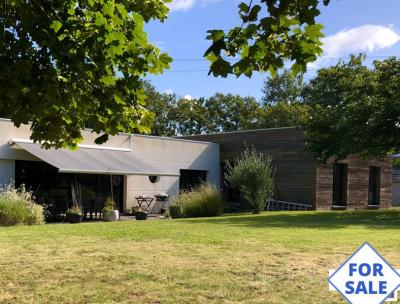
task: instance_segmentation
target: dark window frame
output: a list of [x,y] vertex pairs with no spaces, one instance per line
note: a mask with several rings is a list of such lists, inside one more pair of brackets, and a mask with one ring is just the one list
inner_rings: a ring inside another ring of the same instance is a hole
[[189,191],[197,187],[203,183],[207,182],[208,178],[208,171],[206,170],[183,169],[182,169],[180,171],[179,186],[179,190],[182,191]]
[[348,164],[341,163],[337,163],[333,165],[333,180],[332,191],[333,189],[332,198],[332,202],[333,206],[344,207],[348,207]]
[[381,168],[376,166],[371,166],[369,167],[368,194],[368,205],[373,206],[379,206],[380,204],[380,200],[381,180]]

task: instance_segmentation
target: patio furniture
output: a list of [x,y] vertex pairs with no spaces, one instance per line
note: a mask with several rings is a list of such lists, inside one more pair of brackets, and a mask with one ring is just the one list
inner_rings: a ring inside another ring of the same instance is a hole
[[154,200],[155,199],[147,196],[138,196],[140,197],[135,197],[138,203],[138,206],[146,211],[151,212],[151,205]]
[[[102,219],[102,210],[104,206],[104,201],[105,201],[104,197],[100,196],[95,199],[91,199],[89,204],[85,204],[83,207],[83,219],[86,220],[97,220]],[[89,219],[88,217],[89,214]]]
[[170,197],[167,193],[159,193],[153,196],[156,198],[156,202],[159,203],[160,207],[160,213],[163,214],[166,212],[167,208],[168,201]]

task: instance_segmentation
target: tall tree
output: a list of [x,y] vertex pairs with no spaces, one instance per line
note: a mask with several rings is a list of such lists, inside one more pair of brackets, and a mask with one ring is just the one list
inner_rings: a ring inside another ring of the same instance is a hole
[[257,128],[260,117],[260,105],[254,97],[243,97],[239,95],[217,93],[206,100],[204,111],[208,114],[208,123],[207,132],[227,132],[245,130],[253,129]]
[[399,153],[400,147],[400,60],[394,57],[381,61],[375,61],[372,69],[363,65],[364,56],[352,56],[348,62],[341,61],[337,65],[319,70],[317,76],[311,80],[305,91],[305,99],[310,108],[310,118],[304,122],[303,127],[306,133],[306,138],[309,148],[319,160],[324,161],[330,158],[341,159],[355,154],[367,157],[373,157]]
[[113,135],[120,131],[129,131],[148,132],[152,117],[144,107],[145,97],[140,79],[150,73],[159,73],[169,66],[171,59],[147,40],[144,24],[153,19],[162,21],[166,18],[168,11],[166,4],[169,0],[126,1],[110,0],[81,0],[52,1],[36,0],[32,1],[14,0],[0,2],[0,27],[2,31],[0,38],[0,111],[10,117],[16,126],[32,122],[32,140],[41,141],[45,147],[56,147],[75,146],[82,139],[81,128],[87,123],[93,126],[93,131],[100,134],[96,141],[100,144],[107,140],[108,135]]
[[269,76],[265,79],[264,84],[262,89],[263,95],[262,100],[265,105],[274,105],[281,102],[292,103],[301,102],[302,98],[301,94],[303,89],[303,74],[293,75],[288,69],[284,69],[282,73],[275,76]]
[[156,91],[154,87],[149,83],[145,83],[147,98],[148,109],[155,113],[154,125],[152,127],[152,134],[162,136],[186,135],[195,134],[226,132],[253,129],[258,128],[261,117],[261,111],[260,104],[252,97],[243,97],[239,95],[217,93],[213,96],[209,98],[178,98],[173,94],[162,94]]
[[292,103],[290,104],[288,103],[281,102],[276,104],[268,106],[264,106],[261,111],[261,116],[259,124],[259,128],[269,128],[292,127],[296,127],[300,126],[304,120],[308,119],[309,115],[309,108],[306,104],[298,102]]
[[150,82],[146,81],[144,83],[144,89],[146,96],[146,108],[154,115],[153,123],[151,127],[151,135],[158,136],[175,136],[177,127],[176,123],[174,120],[174,112],[176,108],[177,98],[175,94],[170,94],[162,93],[158,92],[154,86]]
[[175,120],[175,123],[177,127],[177,135],[184,135],[201,134],[207,132],[207,111],[204,106],[205,100],[204,98],[195,99],[189,98],[180,98],[177,103],[172,113],[171,118]]
[[227,31],[221,30],[210,30],[207,39],[211,40],[212,44],[205,54],[211,63],[209,73],[218,76],[226,77],[230,74],[251,76],[254,71],[268,72],[275,74],[278,69],[283,67],[286,61],[292,62],[292,72],[305,72],[307,64],[316,60],[316,56],[322,53],[320,37],[323,37],[322,30],[323,26],[314,20],[320,15],[320,4],[328,5],[331,0],[251,0],[247,2],[242,1],[239,5],[239,16],[242,24]]

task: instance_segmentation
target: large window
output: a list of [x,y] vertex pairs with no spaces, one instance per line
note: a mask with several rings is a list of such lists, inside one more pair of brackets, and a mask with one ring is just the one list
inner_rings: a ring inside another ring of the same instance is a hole
[[381,169],[378,167],[369,167],[369,180],[368,201],[368,205],[373,206],[379,206],[380,204],[380,189]]
[[105,200],[112,195],[120,210],[123,211],[123,176],[118,176],[87,174],[59,173],[58,169],[44,162],[34,161],[22,161],[16,160],[15,182],[18,187],[24,184],[28,189],[32,191],[39,202],[53,205],[52,212],[56,215],[64,213],[72,205],[72,190],[77,194],[84,210],[102,210]]
[[207,171],[199,170],[180,170],[180,180],[179,184],[180,190],[190,190],[194,188],[207,181]]
[[335,164],[333,170],[333,206],[340,207],[346,207],[347,205],[347,199],[348,177],[348,165],[346,164]]

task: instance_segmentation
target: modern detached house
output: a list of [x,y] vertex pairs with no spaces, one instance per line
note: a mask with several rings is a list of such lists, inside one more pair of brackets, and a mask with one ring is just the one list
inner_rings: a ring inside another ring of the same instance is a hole
[[71,203],[71,189],[79,189],[83,205],[102,205],[111,194],[122,212],[130,211],[132,207],[137,205],[137,198],[141,196],[153,196],[159,193],[166,193],[171,196],[176,195],[180,190],[187,189],[206,181],[220,187],[226,201],[238,200],[238,193],[227,187],[224,181],[224,161],[233,162],[244,149],[254,147],[257,151],[271,155],[276,170],[274,199],[290,202],[310,205],[314,209],[365,209],[391,206],[392,184],[392,161],[390,157],[368,161],[353,157],[336,163],[318,164],[305,149],[303,134],[298,128],[283,128],[169,138],[124,134],[111,137],[107,143],[101,146],[94,144],[95,135],[88,130],[83,131],[84,139],[78,150],[46,150],[29,140],[30,134],[29,126],[14,127],[12,121],[0,119],[0,185],[14,182],[16,186],[25,185],[34,192],[37,197],[51,200],[60,213],[65,212]]
[[[278,128],[271,129],[189,136],[184,138],[200,141],[220,143],[220,157],[221,169],[226,161],[233,162],[245,148],[254,148],[258,151],[271,156],[276,169],[274,199],[310,205],[315,209],[349,209],[385,208],[391,206],[392,186],[392,157],[387,157],[382,159],[364,160],[357,157],[351,157],[335,164],[331,162],[324,164],[317,163],[311,154],[305,151],[305,145],[303,133],[299,128]],[[237,195],[225,185],[222,174],[221,181],[224,191],[224,195],[227,200],[237,199]]]

